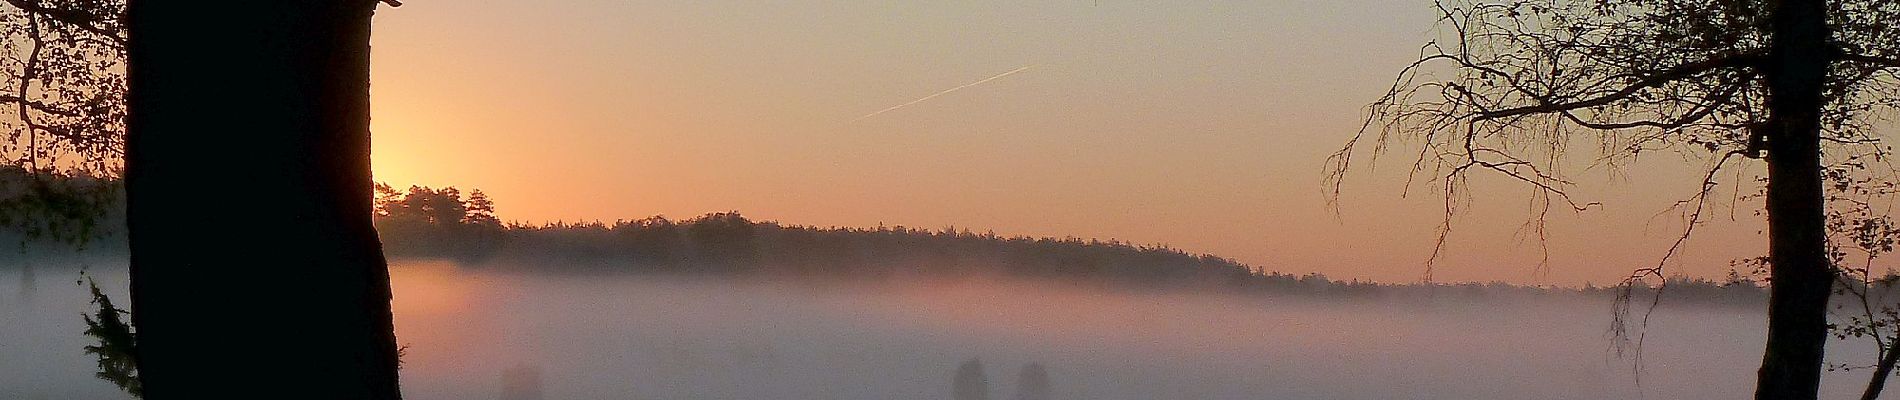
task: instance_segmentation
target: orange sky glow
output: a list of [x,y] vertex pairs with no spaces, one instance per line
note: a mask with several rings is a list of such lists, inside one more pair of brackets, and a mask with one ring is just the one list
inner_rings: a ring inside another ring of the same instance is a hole
[[[1229,256],[1272,271],[1408,283],[1422,277],[1442,215],[1441,198],[1426,183],[1401,191],[1410,159],[1397,153],[1356,170],[1332,213],[1320,181],[1324,159],[1358,128],[1365,107],[1432,33],[1430,4],[1406,0],[1207,2],[1128,1],[808,2],[558,0],[542,2],[459,0],[414,3],[378,12],[373,49],[372,99],[376,178],[390,183],[481,188],[496,199],[503,219],[530,222],[632,219],[659,214],[680,218],[730,210],[794,225],[960,227],[1003,234],[1111,238]],[[1474,180],[1471,211],[1457,219],[1444,257],[1431,268],[1437,281],[1505,281],[1534,284],[1608,284],[1659,260],[1683,226],[1668,206],[1691,193],[1705,159],[1660,154],[1620,170],[1576,169],[1580,197],[1607,205],[1587,213],[1552,212],[1546,253],[1522,227],[1531,207],[1527,188],[1487,177]],[[1720,278],[1734,259],[1763,254],[1757,204],[1743,199],[1722,207],[1671,266],[1675,272]]]

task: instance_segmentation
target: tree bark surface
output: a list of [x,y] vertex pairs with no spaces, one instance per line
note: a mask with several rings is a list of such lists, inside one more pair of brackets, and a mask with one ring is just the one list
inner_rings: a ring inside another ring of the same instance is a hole
[[1826,255],[1826,236],[1820,142],[1823,87],[1829,64],[1826,6],[1823,0],[1773,0],[1771,46],[1764,70],[1769,90],[1767,132],[1769,179],[1767,187],[1771,285],[1768,334],[1755,396],[1757,400],[1816,400],[1823,366],[1823,353],[1827,338],[1826,312],[1835,276]]
[[246,398],[301,399],[399,399],[396,344],[391,320],[389,274],[371,219],[368,84],[370,18],[376,4],[369,0],[316,1],[252,0],[234,2],[133,0],[129,5],[129,106],[126,171],[133,316],[137,330],[138,363],[146,398],[155,400]]

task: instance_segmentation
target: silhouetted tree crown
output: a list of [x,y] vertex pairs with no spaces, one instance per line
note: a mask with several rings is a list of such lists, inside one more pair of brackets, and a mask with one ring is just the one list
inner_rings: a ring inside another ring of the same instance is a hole
[[[1828,326],[1826,313],[1839,270],[1831,262],[1827,221],[1828,175],[1839,173],[1864,174],[1889,151],[1875,129],[1900,106],[1900,67],[1900,8],[1884,0],[1440,0],[1439,34],[1422,47],[1420,57],[1402,69],[1388,93],[1373,104],[1365,127],[1328,160],[1328,181],[1336,192],[1363,140],[1375,156],[1396,145],[1415,146],[1407,187],[1420,180],[1444,194],[1444,222],[1430,260],[1438,259],[1456,216],[1468,205],[1467,181],[1475,171],[1528,185],[1534,206],[1528,230],[1543,240],[1544,217],[1553,206],[1580,212],[1598,205],[1577,195],[1573,168],[1616,171],[1644,155],[1679,155],[1704,160],[1704,169],[1678,206],[1684,231],[1656,265],[1637,268],[1624,283],[1667,276],[1663,270],[1704,216],[1724,168],[1748,158],[1763,160],[1767,170],[1759,180],[1769,242],[1767,269],[1773,281],[1767,342],[1756,394],[1758,400],[1814,399],[1818,393]],[[1630,295],[1619,298],[1615,334],[1623,338]],[[1756,185],[1757,180],[1737,179],[1731,185]]]
[[8,44],[0,49],[0,91],[0,168],[17,169],[0,175],[0,225],[32,237],[82,245],[99,238],[102,224],[117,219],[119,186],[96,184],[120,175],[124,150],[126,105],[124,0],[53,1],[49,0],[6,0],[0,3],[0,39]]

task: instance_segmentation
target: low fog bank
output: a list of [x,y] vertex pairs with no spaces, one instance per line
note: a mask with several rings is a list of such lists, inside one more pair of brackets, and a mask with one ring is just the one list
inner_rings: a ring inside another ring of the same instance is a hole
[[[405,392],[409,399],[949,399],[984,388],[990,399],[1037,399],[1039,374],[1051,399],[1625,399],[1731,399],[1749,396],[1765,326],[1758,310],[1664,302],[1651,319],[1643,349],[1640,387],[1630,359],[1614,352],[1608,299],[1586,296],[1528,296],[1506,301],[1375,299],[1241,295],[1214,291],[1107,290],[1091,285],[1017,279],[923,279],[837,280],[675,275],[526,274],[497,265],[480,270],[445,262],[399,262],[393,270],[399,342],[409,347],[404,359]],[[0,399],[124,399],[107,383],[91,378],[92,361],[81,352],[85,293],[73,269],[46,268],[25,276],[18,270],[0,270],[0,360]],[[1829,373],[1827,398],[1847,398],[1866,377],[1859,371]],[[123,264],[91,266],[109,293],[124,296]],[[1831,362],[1864,362],[1872,349],[1835,342]]]
[[[1007,236],[950,227],[935,230],[892,225],[873,228],[817,227],[750,219],[737,212],[714,213],[677,221],[662,216],[602,223],[501,224],[491,215],[476,211],[493,202],[465,200],[453,189],[411,188],[406,194],[388,190],[379,202],[378,227],[392,257],[417,263],[444,259],[469,268],[527,274],[610,276],[707,276],[730,279],[870,281],[874,282],[988,279],[1061,283],[1117,290],[1193,290],[1269,296],[1288,295],[1384,301],[1511,301],[1525,297],[1571,296],[1609,298],[1625,294],[1618,286],[1530,287],[1504,283],[1400,284],[1334,280],[1319,274],[1295,275],[1222,257],[1163,246],[1097,239]],[[1768,296],[1761,283],[1736,273],[1720,282],[1692,276],[1632,284],[1634,297],[1662,296],[1670,303],[1731,306],[1760,309]]]
[[83,352],[83,347],[96,343],[82,334],[86,327],[81,315],[92,310],[89,293],[82,280],[89,276],[95,278],[103,290],[116,299],[127,299],[127,272],[124,261],[99,260],[82,264],[10,263],[0,269],[0,399],[43,400],[78,399],[124,399],[129,397],[110,383],[94,378],[95,358]]
[[[426,387],[413,387],[419,399],[477,397],[497,366],[533,366],[540,371],[547,398],[748,399],[950,399],[958,367],[971,359],[981,362],[994,399],[1013,394],[1020,370],[1032,364],[1044,365],[1056,399],[1339,399],[1343,398],[1548,399],[1701,398],[1739,398],[1748,395],[1761,341],[1759,316],[1722,309],[1671,307],[1658,310],[1645,345],[1645,387],[1637,389],[1630,360],[1617,358],[1611,348],[1608,302],[1556,298],[1512,304],[1448,302],[1330,302],[1298,297],[1251,297],[1212,293],[1107,291],[1062,284],[962,279],[869,282],[741,281],[703,277],[518,277],[499,294],[471,295],[464,307],[497,311],[485,321],[462,320],[457,339],[481,344],[443,349],[412,347],[417,374],[441,373],[444,380],[475,376],[434,397]],[[467,348],[489,349],[488,356],[463,352]],[[405,317],[403,326],[431,324]]]

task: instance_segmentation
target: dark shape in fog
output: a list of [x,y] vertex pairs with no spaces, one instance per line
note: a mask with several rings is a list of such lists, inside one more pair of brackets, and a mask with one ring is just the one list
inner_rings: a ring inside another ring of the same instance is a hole
[[988,382],[979,359],[971,359],[962,363],[957,369],[953,381],[953,400],[988,400],[990,391]]
[[539,367],[533,366],[517,366],[502,371],[500,400],[540,400],[544,398],[541,380],[541,371]]
[[1039,363],[1031,363],[1026,365],[1020,370],[1016,385],[1016,393],[1012,400],[1050,400],[1052,391],[1047,372],[1043,365]]

